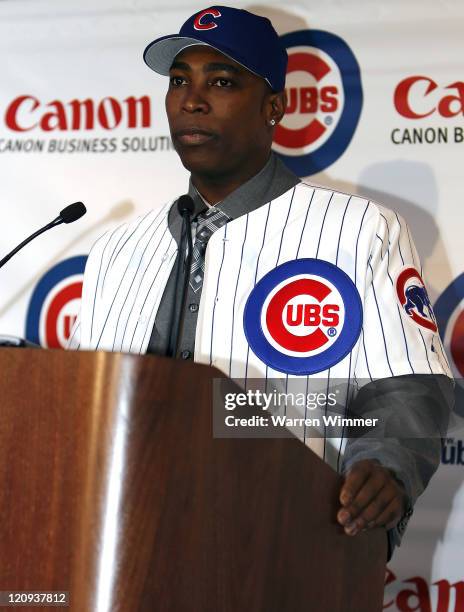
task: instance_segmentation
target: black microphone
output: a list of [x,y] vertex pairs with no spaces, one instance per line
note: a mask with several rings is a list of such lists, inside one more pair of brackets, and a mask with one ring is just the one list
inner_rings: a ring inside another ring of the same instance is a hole
[[[174,292],[174,305],[171,316],[169,340],[166,355],[170,357],[176,357],[178,350],[178,344],[182,334],[189,280],[193,249],[191,226],[191,216],[195,209],[195,205],[192,198],[188,194],[180,196],[177,203],[178,212],[183,217],[183,222],[178,254],[176,265],[176,272]],[[183,279],[182,292],[180,301],[176,300],[179,290],[180,275],[183,266]],[[184,260],[185,246],[187,240],[187,253]]]
[[63,223],[69,224],[77,220],[87,213],[85,205],[81,202],[76,202],[69,205],[63,209],[57,219],[61,219],[62,220],[56,224]]
[[0,268],[6,264],[15,254],[35,238],[46,231],[63,223],[71,223],[83,216],[86,212],[86,208],[82,202],[76,202],[64,208],[54,220],[43,227],[30,236],[20,244],[2,259],[0,261]]

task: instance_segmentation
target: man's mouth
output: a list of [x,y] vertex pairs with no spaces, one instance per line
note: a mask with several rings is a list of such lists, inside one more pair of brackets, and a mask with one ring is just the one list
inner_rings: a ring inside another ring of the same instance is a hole
[[201,145],[215,138],[216,138],[216,134],[209,132],[199,128],[186,128],[188,129],[179,130],[174,133],[174,138],[184,145]]

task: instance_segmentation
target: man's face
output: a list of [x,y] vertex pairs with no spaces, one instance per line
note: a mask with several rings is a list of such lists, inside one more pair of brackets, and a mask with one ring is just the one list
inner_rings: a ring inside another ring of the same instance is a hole
[[195,45],[186,49],[177,55],[170,70],[170,83],[166,98],[166,109],[173,143],[184,165],[190,172],[212,177],[230,174],[240,168],[249,166],[254,158],[266,159],[272,140],[272,133],[268,126],[271,90],[263,80],[224,55],[208,46]]

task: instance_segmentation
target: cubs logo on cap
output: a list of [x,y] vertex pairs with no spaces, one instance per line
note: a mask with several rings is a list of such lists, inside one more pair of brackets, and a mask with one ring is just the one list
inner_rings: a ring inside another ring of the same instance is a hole
[[397,296],[403,312],[406,316],[407,320],[423,328],[436,333],[438,329],[433,309],[422,278],[417,269],[412,266],[406,266],[400,270],[397,275],[395,284]]
[[251,349],[267,365],[278,371],[289,374],[302,375],[315,374],[331,367],[342,360],[351,351],[359,336],[362,325],[362,307],[360,297],[355,285],[345,272],[329,262],[307,258],[284,263],[268,273],[258,282],[248,298],[244,314],[244,330]]
[[[207,30],[217,28],[218,24],[214,20],[222,16],[221,12],[217,8],[211,7],[213,8],[203,10],[195,17],[193,26],[195,30]],[[207,19],[210,18],[210,20]]]

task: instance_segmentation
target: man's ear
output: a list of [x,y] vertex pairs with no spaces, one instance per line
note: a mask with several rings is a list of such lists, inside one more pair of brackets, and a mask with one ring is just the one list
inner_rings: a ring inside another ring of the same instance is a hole
[[285,113],[287,105],[287,96],[285,90],[277,93],[272,93],[269,98],[270,113],[269,117],[269,121],[274,120],[276,124],[280,123]]

